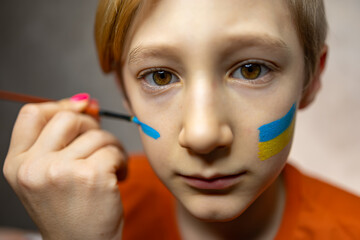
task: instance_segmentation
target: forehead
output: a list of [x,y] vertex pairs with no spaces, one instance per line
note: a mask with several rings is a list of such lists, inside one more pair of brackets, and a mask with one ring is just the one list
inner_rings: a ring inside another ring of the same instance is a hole
[[138,21],[134,26],[128,45],[130,50],[144,46],[155,46],[166,45],[175,46],[179,49],[184,49],[191,46],[192,50],[204,48],[212,48],[216,46],[227,44],[227,39],[242,39],[251,41],[256,38],[258,42],[272,42],[279,46],[282,45],[290,48],[299,46],[299,41],[285,0],[177,0],[160,0],[155,2],[147,1],[145,4]]

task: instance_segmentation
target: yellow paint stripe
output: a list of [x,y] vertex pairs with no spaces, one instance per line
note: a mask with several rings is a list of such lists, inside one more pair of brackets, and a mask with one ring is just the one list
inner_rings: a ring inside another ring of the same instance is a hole
[[291,124],[285,131],[275,138],[271,140],[264,142],[260,142],[258,143],[259,151],[259,157],[262,161],[267,159],[277,154],[283,150],[287,145],[290,141],[294,132],[295,118],[294,118],[291,123]]

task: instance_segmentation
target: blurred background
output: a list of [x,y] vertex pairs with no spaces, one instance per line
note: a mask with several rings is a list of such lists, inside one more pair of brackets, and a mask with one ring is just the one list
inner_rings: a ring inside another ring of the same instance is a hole
[[[50,0],[13,0],[11,1],[0,1],[0,89],[56,99],[68,97],[80,92],[87,92],[100,101],[101,107],[124,113],[121,95],[113,76],[105,76],[98,65],[93,36],[93,24],[97,0],[64,0],[60,1]],[[358,68],[360,64],[360,0],[325,0],[330,29],[328,39],[330,50],[328,65],[323,80],[323,87],[314,104],[308,109],[299,113],[293,149],[289,161],[305,172],[339,186],[360,196],[360,93],[360,77]],[[0,227],[17,227],[27,229],[37,229],[5,180],[1,171],[0,178]],[[22,104],[0,101],[0,161],[1,169],[8,149],[11,131],[18,112]],[[138,152],[142,149],[136,126],[125,122],[103,119],[102,126],[116,135],[123,143],[129,152]]]

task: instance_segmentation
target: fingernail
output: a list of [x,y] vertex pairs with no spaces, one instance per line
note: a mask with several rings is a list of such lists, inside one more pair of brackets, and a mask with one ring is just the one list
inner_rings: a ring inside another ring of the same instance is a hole
[[77,94],[71,97],[70,100],[75,102],[87,100],[90,98],[90,95],[86,93],[80,93],[78,94]]

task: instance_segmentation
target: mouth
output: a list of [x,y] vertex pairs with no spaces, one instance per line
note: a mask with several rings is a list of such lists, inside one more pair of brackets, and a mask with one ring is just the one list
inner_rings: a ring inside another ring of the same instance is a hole
[[238,183],[239,183],[246,173],[246,171],[240,173],[232,175],[219,175],[209,178],[203,177],[198,175],[190,176],[182,175],[178,175],[183,179],[185,183],[194,188],[202,190],[222,190],[227,189],[233,186]]

